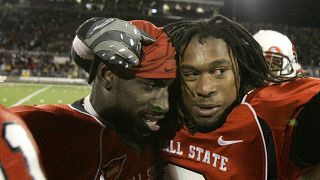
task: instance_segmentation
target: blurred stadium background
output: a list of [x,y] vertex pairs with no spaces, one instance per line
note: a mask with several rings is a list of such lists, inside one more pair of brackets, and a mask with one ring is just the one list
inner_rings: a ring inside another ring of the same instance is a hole
[[253,34],[262,29],[271,29],[279,31],[287,35],[295,43],[298,53],[298,60],[311,76],[320,77],[320,14],[317,10],[320,6],[320,1],[316,0],[301,1],[297,0],[0,0],[0,103],[7,107],[19,104],[70,103],[79,98],[89,94],[90,88],[86,83],[87,74],[76,67],[69,57],[70,46],[77,26],[87,19],[94,16],[117,17],[127,20],[134,19],[145,19],[162,26],[167,23],[182,19],[193,19],[210,17],[220,13],[237,21],[244,26]]

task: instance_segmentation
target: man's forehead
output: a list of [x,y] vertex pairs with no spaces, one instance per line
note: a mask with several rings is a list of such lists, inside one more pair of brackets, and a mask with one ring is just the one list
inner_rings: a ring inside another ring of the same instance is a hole
[[204,42],[200,42],[196,39],[190,42],[181,56],[181,53],[180,56],[181,62],[186,63],[184,62],[189,61],[191,63],[195,63],[195,61],[207,64],[212,62],[213,61],[217,61],[216,64],[219,63],[224,63],[228,61],[231,61],[232,55],[231,57],[232,54],[224,40],[221,39],[211,38]]
[[145,78],[137,77],[138,82],[145,83],[151,83],[156,84],[160,86],[167,86],[173,83],[174,81],[174,79],[170,78],[161,79],[157,78]]
[[[209,68],[212,67],[214,67],[226,65],[233,65],[231,59],[217,59],[213,61],[209,61],[206,63],[204,65]],[[180,64],[180,68],[184,69],[187,68],[191,68],[195,66],[196,65],[195,63],[191,63],[187,61],[185,63],[184,61]]]
[[136,77],[138,80],[147,81],[154,81],[161,82],[172,81],[176,78],[145,78],[136,76]]

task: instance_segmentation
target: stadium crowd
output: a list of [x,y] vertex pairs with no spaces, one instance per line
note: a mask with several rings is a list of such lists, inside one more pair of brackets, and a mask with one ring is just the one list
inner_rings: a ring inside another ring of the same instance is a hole
[[71,59],[68,60],[62,63],[55,62],[53,54],[49,53],[31,53],[23,51],[24,52],[12,51],[5,51],[0,53],[0,69],[1,75],[19,76],[30,77],[28,76],[49,77],[62,77],[77,78],[80,76],[78,68],[72,63]]
[[[1,56],[0,65],[2,70],[6,68],[6,71],[1,71],[0,74],[20,75],[21,69],[28,68],[28,63],[21,63],[17,66],[17,62],[24,62],[28,59],[39,59],[42,65],[32,66],[39,70],[32,70],[32,75],[40,76],[59,76],[66,77],[71,75],[65,71],[76,71],[76,66],[69,67],[68,63],[66,66],[54,64],[52,56],[69,56],[69,52],[72,41],[72,35],[75,31],[77,26],[86,19],[96,16],[105,16],[100,12],[96,11],[92,12],[73,9],[67,11],[63,9],[55,8],[50,9],[37,7],[30,8],[32,7],[2,7],[0,13],[1,24],[0,35],[0,58]],[[287,25],[278,25],[266,23],[255,24],[246,22],[239,22],[253,34],[260,29],[272,29],[286,34],[294,43],[297,49],[299,62],[304,68],[308,69],[313,76],[319,76],[320,58],[320,29],[304,27],[295,27]],[[173,20],[167,20],[151,19],[157,25],[163,25]],[[31,52],[26,58],[25,51]],[[120,17],[124,19],[130,19],[130,17]],[[4,60],[8,56],[13,58]],[[3,54],[4,51],[9,51],[5,54]],[[9,55],[7,54],[14,52],[14,54]],[[10,64],[14,68],[9,68]],[[38,62],[36,60],[32,62]]]

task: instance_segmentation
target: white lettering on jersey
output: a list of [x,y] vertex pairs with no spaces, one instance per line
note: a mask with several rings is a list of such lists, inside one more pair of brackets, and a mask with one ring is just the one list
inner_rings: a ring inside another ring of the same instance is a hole
[[[229,158],[219,154],[213,152],[207,149],[193,145],[189,145],[188,150],[187,158],[199,162],[203,163],[207,165],[211,165],[212,167],[217,168],[221,171],[227,171],[228,169],[228,164]],[[183,144],[180,142],[176,142],[170,139],[170,143],[168,148],[162,149],[164,151],[171,154],[176,154],[180,156],[184,155],[183,154],[182,150]]]
[[212,154],[213,158],[213,165],[212,163],[213,167],[217,167],[217,161],[220,159],[220,155],[219,155],[215,153]]
[[203,153],[203,149],[199,147],[196,147],[196,151],[198,155],[197,156],[197,161],[201,161],[201,154]]
[[170,145],[166,148],[162,149],[162,150],[167,152],[169,153],[176,154],[181,156],[183,155],[183,151],[181,151],[181,142],[176,141],[178,142],[176,142],[172,140],[170,140]]
[[189,151],[188,158],[194,159],[193,158],[195,157],[195,153],[194,149],[195,151],[195,146],[191,145],[189,147]]
[[208,164],[210,164],[210,154],[211,156],[210,151],[206,150],[204,156],[203,160],[201,161]]
[[223,156],[221,156],[221,160],[219,169],[223,171],[227,171],[227,167],[225,165],[227,161],[228,163],[228,158]]

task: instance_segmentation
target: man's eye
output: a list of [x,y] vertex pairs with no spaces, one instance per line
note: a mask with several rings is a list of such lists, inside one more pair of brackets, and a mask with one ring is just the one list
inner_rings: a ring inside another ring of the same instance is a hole
[[199,73],[192,71],[186,71],[181,73],[183,74],[183,75],[187,77],[190,76],[195,76]]
[[219,76],[224,74],[227,69],[223,68],[218,68],[214,70],[213,73],[215,75]]
[[198,76],[199,74],[195,72],[183,72],[183,76],[184,76],[186,80],[195,80]]

